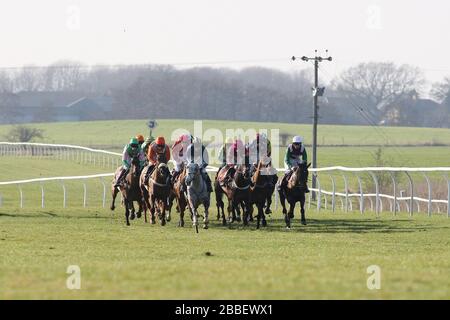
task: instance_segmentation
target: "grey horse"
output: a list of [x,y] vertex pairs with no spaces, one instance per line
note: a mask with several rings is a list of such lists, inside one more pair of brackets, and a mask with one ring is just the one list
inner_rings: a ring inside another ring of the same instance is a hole
[[187,188],[187,197],[188,203],[191,209],[192,215],[193,226],[198,230],[198,220],[199,216],[198,211],[198,207],[203,204],[205,211],[205,215],[203,221],[203,228],[208,230],[209,219],[209,215],[208,211],[210,204],[210,192],[208,192],[207,187],[201,172],[201,169],[198,164],[194,163],[189,163],[187,166],[187,173],[185,181]]

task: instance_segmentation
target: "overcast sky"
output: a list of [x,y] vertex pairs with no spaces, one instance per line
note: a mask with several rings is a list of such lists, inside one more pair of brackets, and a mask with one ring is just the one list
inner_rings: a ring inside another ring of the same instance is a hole
[[416,65],[424,69],[429,80],[436,81],[450,74],[450,64],[447,60],[450,56],[450,2],[442,0],[339,0],[304,1],[272,0],[166,0],[162,1],[116,0],[3,0],[0,5],[0,67],[21,66],[25,64],[47,65],[57,60],[66,59],[76,60],[89,64],[174,63],[183,66],[190,66],[199,63],[212,63],[216,66],[242,67],[256,65],[292,70],[307,67],[303,62],[292,63],[288,58],[293,55],[313,55],[315,47],[323,52],[327,48],[335,61],[323,63],[324,77],[331,77],[347,66],[364,61],[391,61]]

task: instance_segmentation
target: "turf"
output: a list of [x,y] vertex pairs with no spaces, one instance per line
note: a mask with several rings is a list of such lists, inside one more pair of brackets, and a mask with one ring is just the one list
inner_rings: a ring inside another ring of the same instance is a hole
[[[376,219],[372,213],[360,214],[333,214],[329,212],[310,210],[308,214],[308,226],[302,226],[296,221],[292,230],[285,231],[279,212],[269,220],[269,227],[258,231],[253,225],[247,229],[235,224],[230,227],[224,227],[213,221],[210,229],[195,234],[189,224],[184,228],[176,228],[177,216],[166,226],[144,224],[143,219],[133,221],[130,227],[125,226],[121,210],[112,216],[108,211],[87,209],[49,210],[30,209],[6,211],[0,208],[0,299],[57,299],[106,298],[129,299],[321,299],[450,299],[450,279],[447,274],[450,269],[450,220],[441,216],[426,217],[419,215],[410,218],[405,214],[395,217],[387,213]],[[68,265],[78,265],[81,269],[81,290],[66,289],[67,269]],[[377,264],[381,269],[381,290],[369,290],[366,285],[368,277],[367,268]]]
[[[422,145],[450,145],[450,130],[441,128],[382,127],[376,129],[372,127],[366,126],[320,125],[318,131],[318,145],[409,145],[413,146]],[[138,133],[149,134],[146,125],[146,119],[141,120],[99,121],[29,124],[33,127],[44,129],[44,140],[53,143],[66,143],[82,145],[104,145],[121,146]],[[226,129],[235,129],[240,128],[244,130],[253,129],[278,129],[280,133],[285,133],[291,136],[300,134],[304,136],[307,144],[311,144],[311,135],[312,129],[310,124],[247,122],[207,120],[203,120],[202,125],[204,131],[211,128],[217,129],[224,133]],[[158,126],[154,131],[154,135],[163,135],[170,140],[173,131],[181,128],[192,131],[194,126],[194,120],[161,119]],[[0,125],[0,137],[4,136],[12,126],[9,125]]]
[[[292,230],[286,231],[279,208],[268,221],[269,227],[256,231],[254,225],[245,229],[236,224],[225,228],[215,221],[215,207],[212,211],[212,227],[195,234],[188,221],[185,229],[177,228],[178,215],[166,226],[144,224],[143,219],[132,221],[130,228],[124,225],[123,209],[119,206],[114,215],[102,205],[103,186],[101,179],[85,180],[87,190],[86,209],[83,205],[83,181],[65,182],[68,208],[62,209],[62,184],[57,181],[44,183],[45,201],[42,209],[40,183],[23,185],[24,207],[19,209],[19,190],[17,186],[0,186],[0,299],[70,298],[167,299],[300,299],[308,298],[353,299],[450,299],[450,236],[450,220],[443,213],[428,217],[422,212],[410,217],[404,212],[396,216],[384,211],[378,219],[370,210],[366,214],[319,211],[313,206],[307,211],[308,225],[302,226],[296,221]],[[408,166],[412,167],[449,166],[450,150],[447,146],[424,146],[450,143],[450,129],[382,128],[391,137],[389,142],[405,146],[383,147],[383,160],[386,166]],[[337,165],[355,167],[376,165],[374,154],[378,145],[386,144],[371,128],[347,126],[319,126],[319,143],[339,146],[318,148],[318,163],[320,167]],[[120,149],[127,140],[137,132],[147,132],[143,120],[44,124],[32,125],[45,128],[45,141]],[[0,181],[58,176],[79,175],[112,172],[114,167],[72,160],[57,160],[52,157],[4,157],[0,158]],[[300,132],[310,142],[310,126],[304,125],[204,121],[203,128],[216,127],[223,131],[227,128],[277,128],[292,135]],[[68,290],[66,286],[68,265],[79,265],[82,273],[82,290]],[[191,128],[193,122],[182,120],[161,120],[155,134],[170,135],[171,131],[179,127]],[[366,270],[371,264],[381,267],[381,290],[369,290],[366,285],[369,275]],[[330,189],[329,175],[320,175],[322,187]],[[104,178],[108,208],[110,178]],[[349,176],[350,188],[356,192],[355,177]],[[337,175],[338,190],[343,191],[343,178]],[[8,130],[9,126],[0,126],[0,137]],[[446,186],[438,197],[447,198]],[[424,176],[414,175],[415,181],[424,181]],[[406,181],[402,181],[403,187],[407,191]]]

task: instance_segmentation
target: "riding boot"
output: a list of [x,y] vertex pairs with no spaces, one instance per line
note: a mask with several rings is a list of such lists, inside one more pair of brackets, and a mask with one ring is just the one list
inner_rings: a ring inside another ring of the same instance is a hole
[[128,170],[124,169],[122,169],[120,174],[116,181],[115,186],[114,184],[114,188],[116,188],[120,187],[121,184],[123,179],[124,179],[126,175]]
[[210,178],[208,174],[206,172],[202,174],[204,175],[203,176],[205,180],[207,186],[207,190],[208,192],[212,192],[213,191],[212,187],[212,183]]

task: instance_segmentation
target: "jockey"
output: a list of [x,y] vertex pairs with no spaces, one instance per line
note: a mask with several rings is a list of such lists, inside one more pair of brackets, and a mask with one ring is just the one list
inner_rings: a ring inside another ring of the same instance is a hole
[[[307,153],[305,148],[303,144],[303,137],[299,136],[295,136],[292,141],[292,144],[289,145],[286,151],[284,161],[286,170],[282,180],[279,186],[279,190],[285,186],[292,172],[292,168],[299,165],[307,162]],[[308,188],[307,183],[305,183],[305,193],[310,193]]]
[[160,136],[148,147],[147,155],[147,159],[149,163],[149,166],[147,170],[144,182],[147,184],[150,175],[155,167],[159,163],[167,163],[170,159],[170,149],[168,145],[166,145],[164,137]]
[[173,160],[175,164],[174,169],[172,175],[172,182],[174,182],[176,178],[179,174],[182,168],[182,164],[185,162],[186,158],[186,151],[188,147],[192,142],[193,138],[190,134],[182,134],[177,140],[174,144],[173,143],[172,150]]
[[116,178],[115,188],[119,187],[129,170],[131,166],[132,158],[138,156],[140,163],[140,171],[144,167],[145,161],[145,156],[140,147],[139,148],[139,143],[136,138],[132,138],[129,143],[125,147],[123,151],[122,162],[122,167],[119,175],[117,179]]
[[144,136],[142,134],[138,134],[137,136],[136,134],[136,140],[137,138],[140,147],[142,148],[142,146],[145,140],[144,141]]
[[229,137],[225,140],[227,141],[224,143],[219,151],[218,158],[219,162],[221,162],[221,167],[220,165],[219,171],[225,166],[227,165],[227,155],[229,151],[229,150],[232,146],[233,142],[233,139]]
[[151,136],[145,140],[141,145],[141,149],[142,148],[145,155],[147,155],[149,146],[154,142],[155,138],[152,136]]
[[200,166],[202,175],[206,183],[208,192],[212,192],[212,186],[210,178],[206,170],[209,162],[209,157],[208,152],[198,137],[195,137],[192,142],[187,149],[186,154],[186,163],[195,163]]
[[244,164],[249,167],[249,150],[248,145],[244,145],[242,141],[240,139],[236,139],[227,152],[226,163],[228,165],[234,166],[235,165]]
[[271,154],[271,143],[266,134],[264,133],[257,133],[256,135],[256,139],[251,142],[249,146],[249,152],[250,160],[251,164],[253,167],[258,164],[260,160],[263,160],[263,162],[267,162],[266,159],[270,158]]

